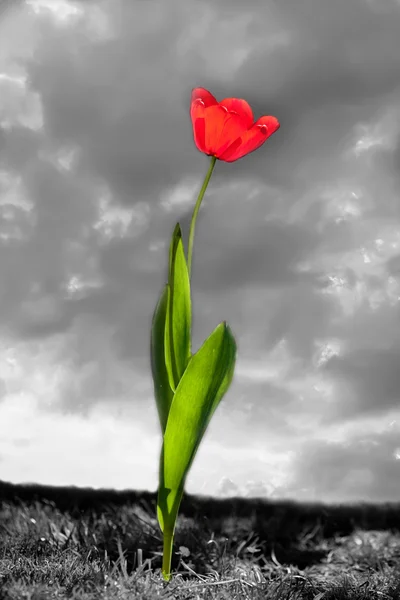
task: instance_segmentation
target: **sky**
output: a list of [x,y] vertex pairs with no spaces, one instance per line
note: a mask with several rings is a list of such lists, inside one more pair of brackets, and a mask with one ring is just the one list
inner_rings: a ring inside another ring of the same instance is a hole
[[400,0],[293,0],[240,2],[229,0],[116,0],[110,1],[2,0],[0,14],[0,479],[9,482],[157,491],[161,436],[150,366],[150,329],[153,312],[167,277],[168,246],[175,223],[180,222],[186,245],[193,208],[209,165],[209,158],[195,147],[189,111],[192,87],[205,87],[219,100],[229,97],[245,98],[257,119],[263,115],[277,116],[281,128],[258,150],[233,163],[217,162],[197,220],[192,273],[193,353],[223,319],[228,322],[238,346],[234,379],[211,421],[188,476],[185,489],[192,494],[281,498],[330,503],[399,501],[400,495],[400,82]]

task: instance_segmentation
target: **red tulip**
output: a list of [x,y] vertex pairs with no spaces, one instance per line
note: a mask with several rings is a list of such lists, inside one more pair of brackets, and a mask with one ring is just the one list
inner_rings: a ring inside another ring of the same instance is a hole
[[193,126],[194,141],[197,147],[201,152],[227,162],[233,162],[259,148],[280,126],[276,116],[261,116],[253,125],[253,112],[246,100],[234,98],[226,98],[219,103],[210,92],[203,88],[194,88],[192,91],[190,113]]

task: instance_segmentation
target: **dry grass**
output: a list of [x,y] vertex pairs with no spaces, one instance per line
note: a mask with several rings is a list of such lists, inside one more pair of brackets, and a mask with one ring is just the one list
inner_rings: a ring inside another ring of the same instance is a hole
[[0,600],[10,599],[42,600],[55,598],[104,599],[149,599],[158,598],[195,599],[236,598],[286,600],[400,599],[399,566],[400,536],[390,532],[357,530],[347,536],[334,535],[325,539],[318,523],[311,529],[302,532],[295,543],[284,529],[271,522],[261,529],[260,518],[201,522],[179,516],[175,536],[172,580],[167,583],[161,577],[162,538],[151,508],[146,511],[138,506],[109,507],[100,513],[88,510],[79,515],[57,509],[53,502],[3,502],[0,512]]

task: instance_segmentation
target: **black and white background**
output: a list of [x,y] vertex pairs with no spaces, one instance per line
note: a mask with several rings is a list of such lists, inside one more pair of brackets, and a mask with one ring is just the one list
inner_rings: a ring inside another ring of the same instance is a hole
[[168,244],[176,221],[180,222],[187,240],[190,217],[210,160],[194,146],[189,110],[192,87],[205,87],[218,98],[246,98],[256,118],[267,113],[278,117],[282,127],[257,151],[232,164],[218,161],[201,209],[196,231],[193,265],[193,351],[198,347],[220,321],[227,320],[239,345],[234,381],[212,420],[187,481],[188,493],[345,501],[397,501],[400,494],[400,8],[399,0],[295,0],[235,2],[231,0],[115,0],[93,1],[30,0],[4,3],[0,18],[0,478],[4,481],[156,490],[161,439],[150,368],[149,339],[152,313],[166,279]]

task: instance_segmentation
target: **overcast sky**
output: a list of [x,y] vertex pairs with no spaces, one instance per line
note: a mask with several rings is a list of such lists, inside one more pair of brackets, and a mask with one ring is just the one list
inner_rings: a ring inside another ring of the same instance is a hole
[[236,97],[248,100],[256,119],[263,115],[276,115],[282,126],[260,149],[234,163],[217,162],[197,221],[192,274],[193,352],[220,322],[226,319],[237,341],[238,351],[234,380],[211,421],[187,480],[186,491],[197,494],[283,497],[327,502],[398,501],[400,490],[400,0],[295,0],[234,2],[229,0],[122,0],[69,2],[29,0],[1,5],[0,26],[0,478],[5,481],[157,490],[161,437],[150,367],[149,339],[152,314],[167,277],[167,252],[174,225],[180,221],[186,243],[192,211],[210,160],[195,147],[189,113],[192,87],[205,87],[218,99]]

